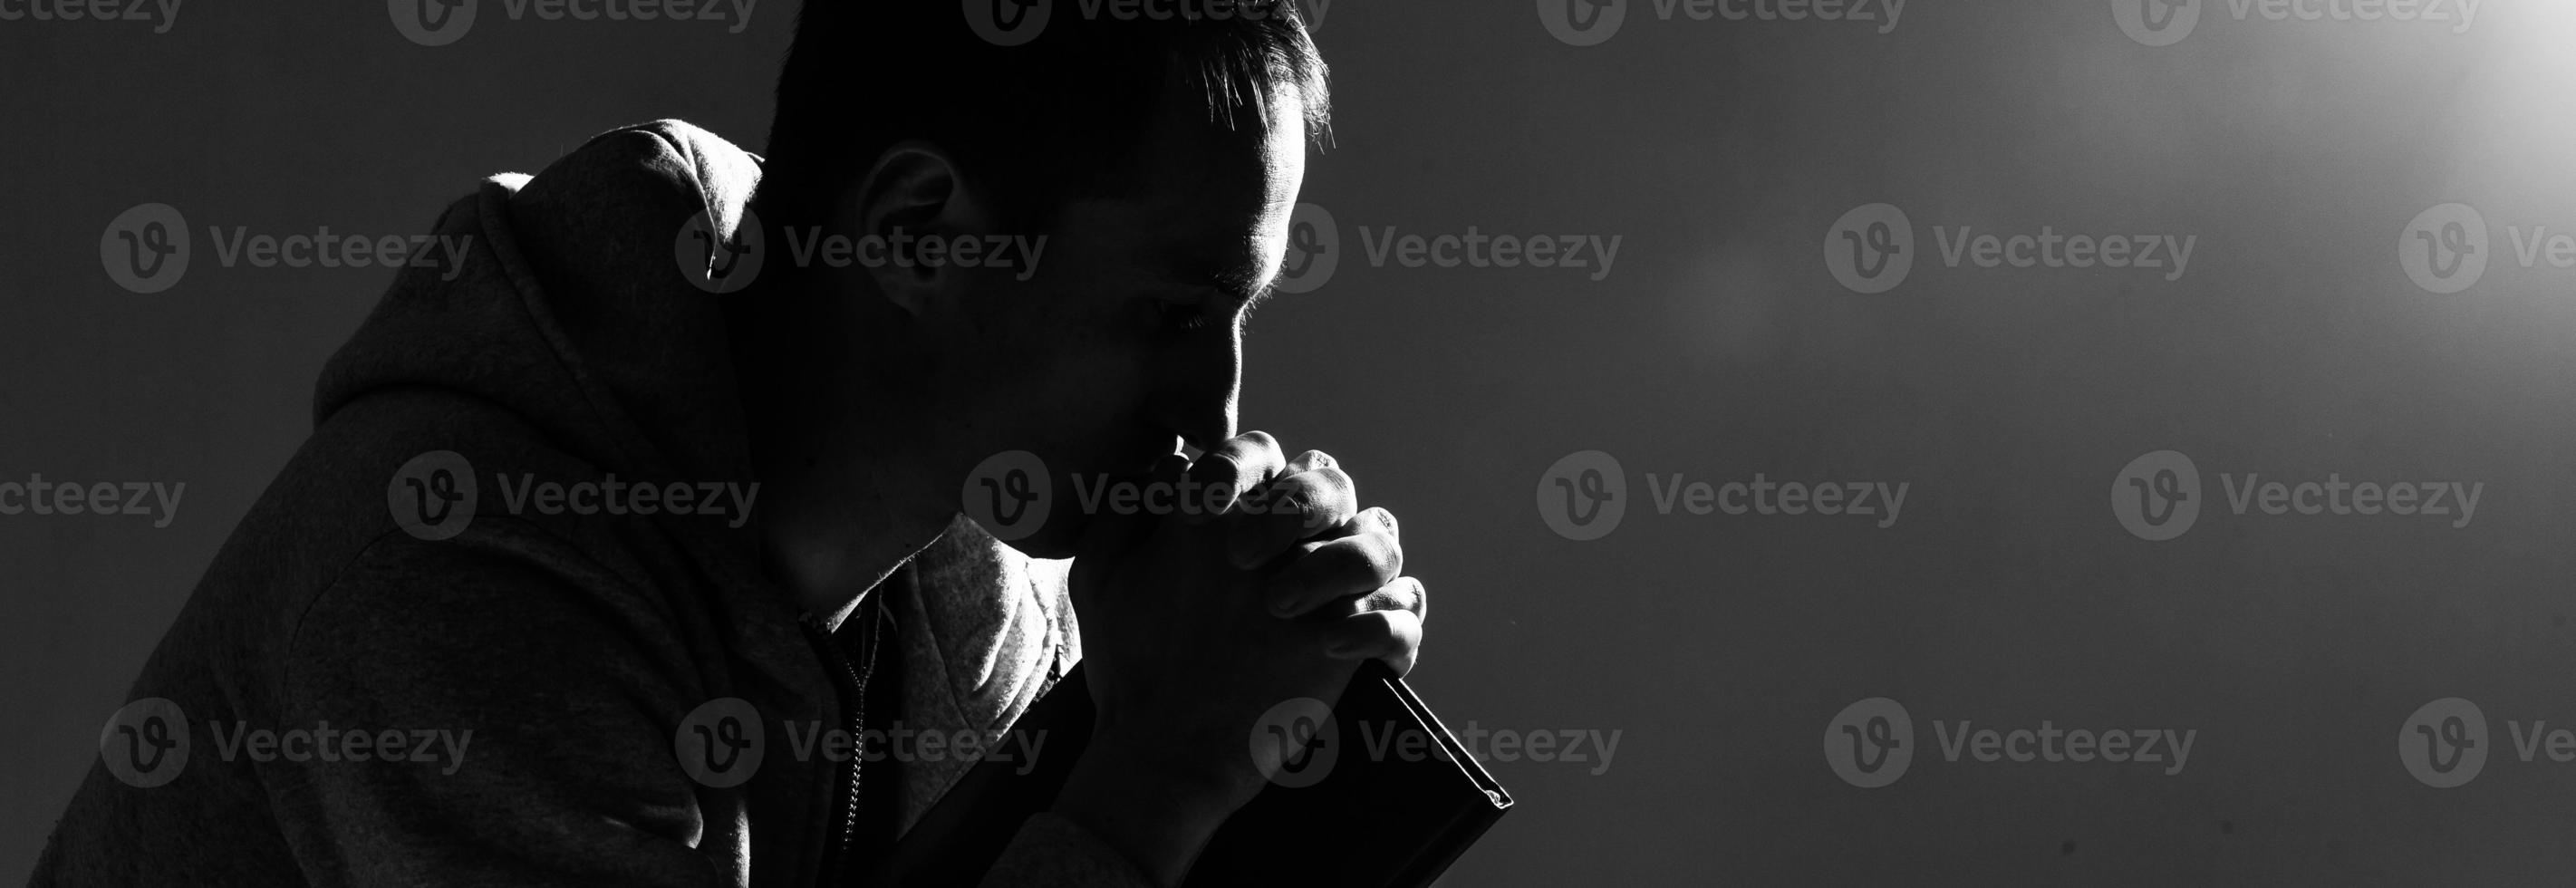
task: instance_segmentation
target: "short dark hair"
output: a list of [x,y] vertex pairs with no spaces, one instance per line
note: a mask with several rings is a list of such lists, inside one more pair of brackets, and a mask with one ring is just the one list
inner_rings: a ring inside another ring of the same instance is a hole
[[[1159,17],[1082,16],[1082,2],[1058,2],[1034,38],[1008,47],[983,38],[967,19],[965,3],[1045,4],[1051,0],[805,0],[778,83],[764,179],[782,187],[761,189],[759,209],[768,224],[821,224],[829,208],[822,204],[900,139],[921,138],[949,152],[1003,204],[999,209],[1015,225],[1042,226],[1067,199],[1128,194],[1145,179],[1141,143],[1174,95],[1203,95],[1211,126],[1267,133],[1266,104],[1285,86],[1301,91],[1309,135],[1321,137],[1329,124],[1325,66],[1308,34],[1297,0],[1165,0]],[[1119,6],[1111,0],[1088,8],[1105,11]]]

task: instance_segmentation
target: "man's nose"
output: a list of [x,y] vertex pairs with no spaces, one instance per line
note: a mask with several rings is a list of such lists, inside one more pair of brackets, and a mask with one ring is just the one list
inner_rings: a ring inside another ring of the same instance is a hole
[[1164,422],[1187,444],[1204,451],[1236,435],[1241,363],[1241,341],[1239,332],[1226,336],[1220,346],[1201,353],[1175,374],[1175,382],[1163,399]]

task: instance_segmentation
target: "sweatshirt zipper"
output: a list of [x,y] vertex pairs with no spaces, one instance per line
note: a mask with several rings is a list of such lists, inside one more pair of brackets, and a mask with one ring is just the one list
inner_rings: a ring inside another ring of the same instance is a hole
[[846,765],[846,779],[837,782],[843,796],[835,841],[819,873],[823,888],[837,888],[848,884],[847,872],[859,816],[862,764],[865,754],[866,690],[874,669],[881,625],[875,605],[871,602],[864,651],[867,663],[864,670],[849,661],[819,619],[810,614],[804,615],[804,624],[828,664],[839,669],[848,680],[846,727],[852,739],[852,753]]

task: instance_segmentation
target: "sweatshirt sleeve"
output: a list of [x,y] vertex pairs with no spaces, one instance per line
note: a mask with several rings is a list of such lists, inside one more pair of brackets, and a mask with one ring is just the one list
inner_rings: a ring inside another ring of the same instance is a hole
[[1050,813],[1040,812],[1028,818],[982,882],[983,888],[1152,888],[1152,884],[1131,862],[1078,825]]
[[662,713],[677,706],[679,677],[654,665],[674,661],[651,621],[562,572],[513,557],[403,539],[374,545],[301,616],[275,690],[280,723],[363,731],[400,742],[398,755],[376,743],[363,760],[346,755],[262,764],[260,772],[295,858],[311,884],[322,886],[540,885],[705,886],[746,884],[749,852],[734,825],[738,812],[706,805],[671,753],[672,731]]

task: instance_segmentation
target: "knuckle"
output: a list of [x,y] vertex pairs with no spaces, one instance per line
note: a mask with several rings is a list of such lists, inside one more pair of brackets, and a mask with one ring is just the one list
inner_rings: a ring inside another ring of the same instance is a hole
[[1371,534],[1370,537],[1374,540],[1372,564],[1382,575],[1390,580],[1401,574],[1404,558],[1401,542],[1390,534]]
[[1424,605],[1420,583],[1409,578],[1401,578],[1364,598],[1361,609],[1367,611],[1404,611],[1418,614]]
[[1317,575],[1329,578],[1334,585],[1359,587],[1351,592],[1373,590],[1384,583],[1376,578],[1378,573],[1375,553],[1349,539],[1326,544],[1315,550],[1307,560]]
[[1336,465],[1329,465],[1306,474],[1315,475],[1321,490],[1338,498],[1345,499],[1351,498],[1355,493],[1355,480],[1346,472]]

